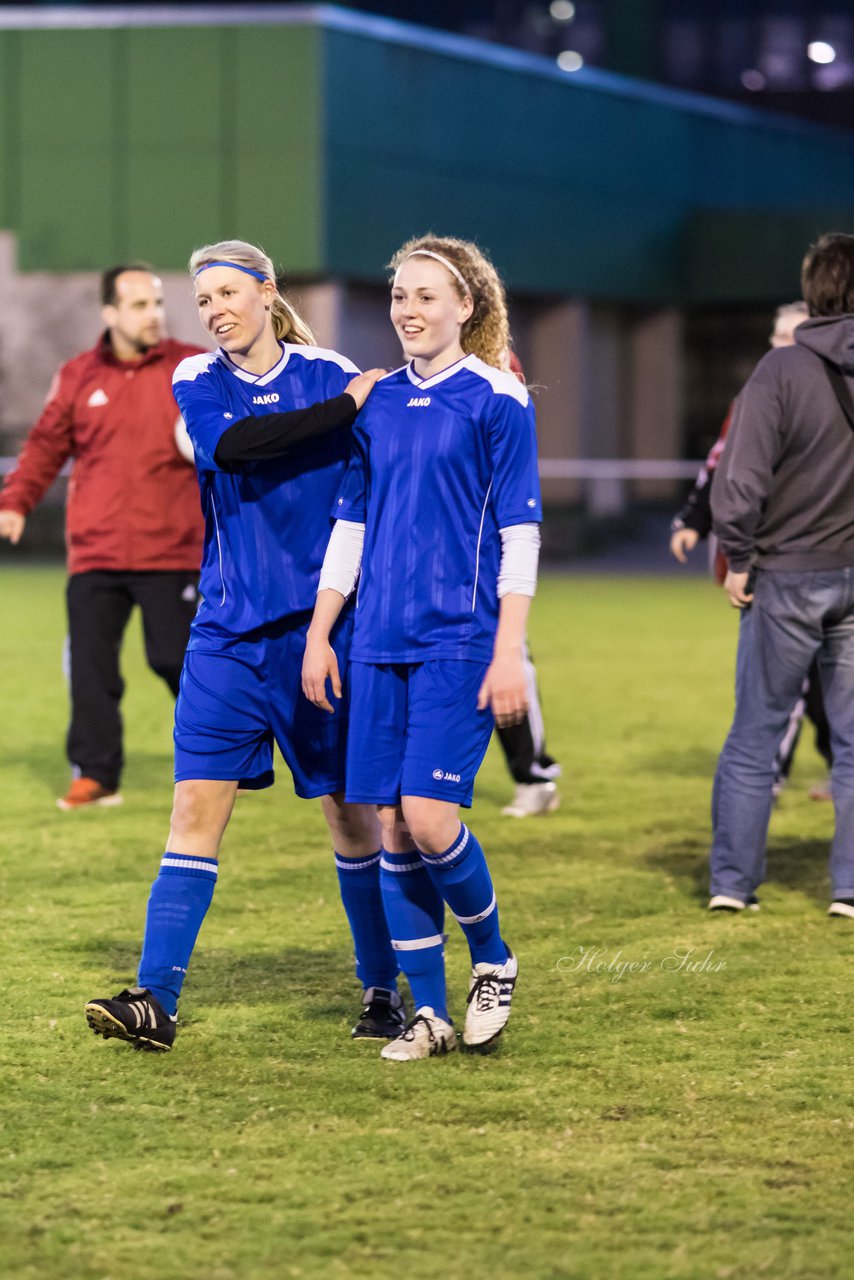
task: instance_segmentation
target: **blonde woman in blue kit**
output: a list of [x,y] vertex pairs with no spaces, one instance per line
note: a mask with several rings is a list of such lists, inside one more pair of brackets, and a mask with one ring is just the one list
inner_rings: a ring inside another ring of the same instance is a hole
[[[175,1036],[178,1000],[193,949],[218,879],[220,843],[231,815],[238,784],[258,788],[273,783],[273,742],[279,746],[300,798],[319,799],[332,839],[342,897],[353,935],[364,1008],[353,1033],[356,1038],[387,1038],[399,1032],[405,1020],[396,987],[397,962],[388,937],[379,886],[379,828],[372,809],[344,802],[345,716],[331,722],[304,701],[300,685],[302,654],[328,532],[328,511],[346,470],[351,446],[350,425],[382,370],[361,374],[343,355],[316,346],[310,331],[278,291],[272,262],[262,250],[238,240],[197,249],[189,262],[200,319],[219,349],[183,360],[174,373],[173,388],[193,445],[206,527],[200,589],[203,601],[192,626],[175,717],[175,794],[169,839],[150,896],[137,987],[85,1006],[92,1030],[156,1052],[171,1049]],[[343,616],[333,638],[340,662],[346,663],[353,620]]]

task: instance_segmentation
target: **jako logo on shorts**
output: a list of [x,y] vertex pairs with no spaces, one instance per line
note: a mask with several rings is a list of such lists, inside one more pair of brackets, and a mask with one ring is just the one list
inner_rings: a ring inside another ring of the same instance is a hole
[[406,407],[426,407],[430,405],[431,401],[429,396],[427,397],[414,397],[409,400]]
[[280,399],[279,393],[271,393],[253,397],[253,404],[258,405],[264,405],[278,403]]
[[460,782],[460,775],[444,771],[438,768],[434,770],[432,775],[435,780],[439,781]]

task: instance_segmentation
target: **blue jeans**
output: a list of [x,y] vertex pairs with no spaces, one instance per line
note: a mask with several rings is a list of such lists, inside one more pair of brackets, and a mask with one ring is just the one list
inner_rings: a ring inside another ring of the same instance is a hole
[[771,812],[775,754],[813,657],[817,657],[831,732],[832,789],[836,826],[829,859],[833,898],[854,898],[854,566],[827,571],[759,571],[752,606],[741,613],[736,672],[736,703],[734,719],[718,763],[712,798],[711,892],[747,900],[764,879],[767,832]]

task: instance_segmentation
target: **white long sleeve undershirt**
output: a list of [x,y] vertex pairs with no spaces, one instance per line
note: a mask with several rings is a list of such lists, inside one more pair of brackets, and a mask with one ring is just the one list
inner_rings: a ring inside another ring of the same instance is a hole
[[335,522],[322,566],[318,590],[333,589],[339,592],[346,600],[352,592],[360,571],[365,532],[365,524],[340,519]]
[[[497,586],[498,598],[508,594],[535,595],[540,541],[539,525],[532,522],[507,527],[500,530],[502,549]],[[318,590],[333,589],[347,599],[354,589],[360,570],[366,526],[359,522],[336,520],[323,561]]]
[[536,591],[539,552],[541,541],[539,524],[531,522],[507,527],[500,529],[502,549],[497,584],[498,599],[509,593],[533,597]]

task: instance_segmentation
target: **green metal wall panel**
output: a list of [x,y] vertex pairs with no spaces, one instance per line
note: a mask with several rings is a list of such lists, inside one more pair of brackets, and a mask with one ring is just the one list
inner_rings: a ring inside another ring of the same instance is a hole
[[0,65],[5,87],[13,87],[0,112],[0,225],[18,231],[20,264],[25,269],[95,269],[126,257],[146,257],[163,269],[183,269],[191,250],[200,243],[235,236],[262,242],[290,275],[312,275],[323,270],[323,233],[320,77],[320,33],[313,27],[256,28],[231,26],[0,32]]
[[[353,29],[327,28],[327,143],[329,192],[348,196],[329,200],[328,260],[331,271],[377,279],[377,268],[405,236],[430,229],[473,237],[489,249],[510,285],[519,289],[642,301],[679,301],[708,277],[685,262],[691,221],[698,209],[767,210],[805,214],[832,202],[854,211],[854,149],[850,135],[600,75],[562,77],[520,55],[487,56],[436,40],[420,48],[407,39],[372,40]],[[757,289],[790,279],[791,263],[782,257],[785,236],[768,241],[756,220],[747,259],[764,254],[768,260],[757,271]],[[751,288],[749,269],[741,287]]]
[[329,258],[332,271],[352,271],[371,279],[402,238],[429,229],[475,238],[488,248],[511,286],[524,289],[651,297],[672,285],[677,259],[674,237],[686,198],[685,179],[671,167],[671,135],[682,132],[685,123],[658,105],[641,104],[629,112],[620,99],[485,65],[331,31],[328,40],[327,105],[330,192],[347,192],[347,199],[329,203]]
[[[542,59],[321,6],[292,21],[250,26],[235,12],[221,24],[165,15],[159,27],[123,26],[119,15],[89,29],[20,28],[0,31],[0,225],[17,231],[23,269],[94,269],[125,256],[147,256],[164,269],[181,269],[195,244],[234,235],[261,242],[288,274],[382,281],[387,258],[402,239],[428,228],[476,238],[490,251],[512,288],[522,291],[656,302],[719,298],[725,282],[734,300],[791,293],[792,247],[800,228],[820,226],[825,209],[838,210],[837,226],[854,226],[854,148],[849,135],[596,73],[562,76]],[[737,226],[739,270],[714,267]],[[779,232],[766,234],[771,219],[781,219]]]
[[18,137],[20,132],[20,32],[0,32],[0,227],[9,228],[19,225],[19,206],[20,182]]
[[317,27],[239,28],[234,57],[228,64],[225,93],[229,113],[233,113],[232,142],[225,179],[234,189],[234,205],[228,221],[229,233],[262,244],[288,276],[320,274],[324,269],[324,208],[321,83],[322,33]]
[[178,29],[172,30],[132,30],[121,33],[124,46],[121,87],[127,105],[120,106],[122,137],[115,167],[123,174],[123,255],[146,258],[164,269],[184,266],[194,245],[213,239],[226,219],[229,187],[224,180],[225,104],[223,95],[224,61],[222,54],[222,32],[215,29]]
[[20,181],[18,210],[20,239],[20,265],[25,269],[83,269],[112,260],[121,252],[117,235],[117,171],[114,163],[115,145],[114,87],[117,48],[122,34],[114,31],[48,31],[22,33],[19,87],[20,96],[18,158]]
[[[823,233],[831,231],[854,232],[854,210],[830,206],[810,212],[786,214],[774,209],[755,211],[704,210],[691,219],[686,236],[686,297],[706,302],[765,301],[771,306],[800,296],[800,267],[806,248]],[[786,264],[783,271],[778,264]]]

